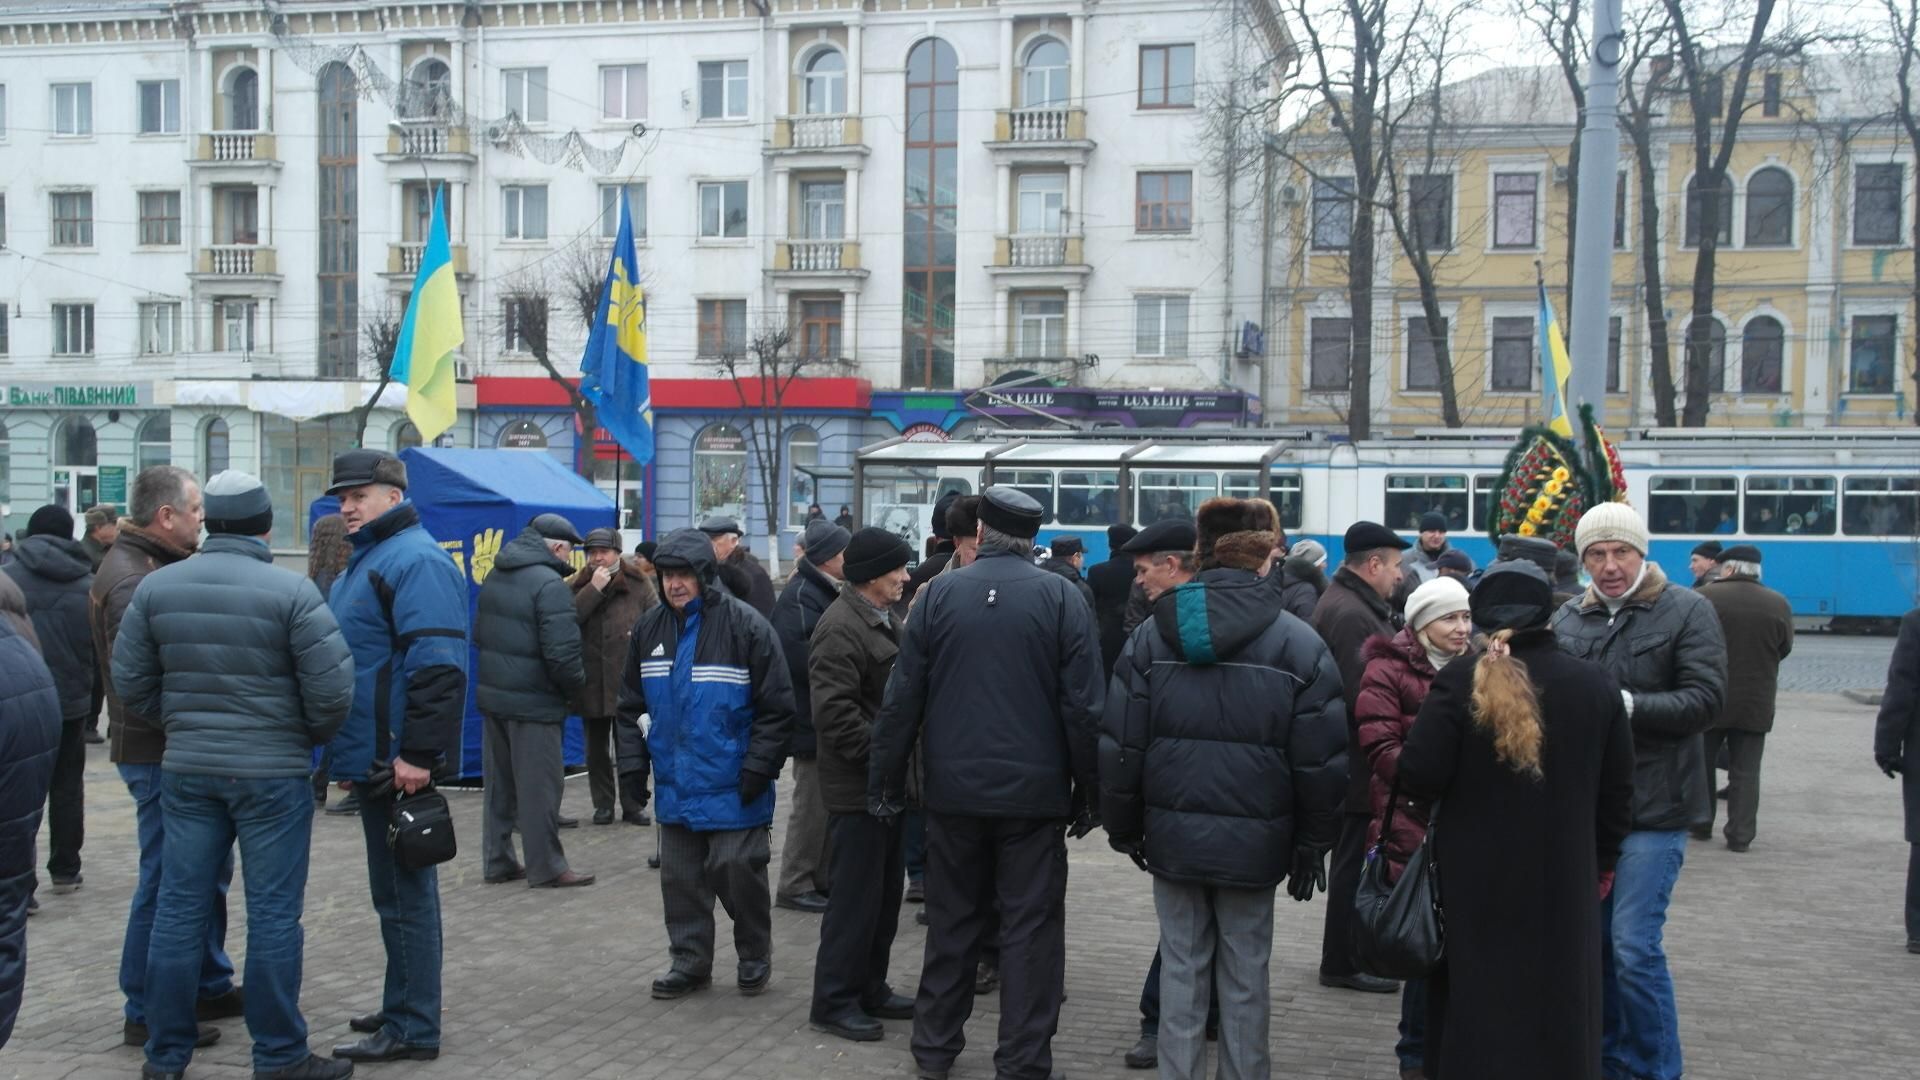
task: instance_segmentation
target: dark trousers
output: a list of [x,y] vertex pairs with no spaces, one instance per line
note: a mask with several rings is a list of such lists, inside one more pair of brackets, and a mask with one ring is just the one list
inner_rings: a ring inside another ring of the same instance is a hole
[[1910,848],[1905,907],[1905,923],[1909,942],[1920,942],[1920,844],[1911,844]]
[[[1724,834],[1727,841],[1734,844],[1750,844],[1757,832],[1757,812],[1760,793],[1760,770],[1766,734],[1734,729],[1716,728],[1704,732],[1705,759],[1714,762],[1724,747],[1727,758],[1727,818]],[[1718,814],[1718,800],[1709,798],[1706,827],[1709,833]]]
[[923,881],[926,863],[926,835],[924,810],[910,809],[900,815],[903,823],[902,838],[905,855],[905,867],[908,878],[913,881]]
[[976,965],[980,958],[982,935],[998,901],[1000,926],[1001,1003],[995,1070],[1001,1080],[1045,1080],[1052,1072],[1051,1038],[1056,1030],[1064,989],[1064,901],[1067,867],[1063,825],[1050,820],[969,818],[928,812],[927,906],[929,926],[911,1045],[914,1058],[922,1068],[948,1069],[965,1046],[964,1025],[972,1013]]
[[1337,977],[1355,975],[1360,970],[1352,955],[1352,919],[1371,814],[1348,812],[1343,815],[1341,831],[1332,855],[1327,896],[1320,973],[1324,976]]
[[[1141,1032],[1143,1036],[1157,1037],[1159,1030],[1162,963],[1161,952],[1157,947],[1141,992],[1139,1004],[1141,1015]],[[1219,1024],[1219,995],[1217,985],[1208,1009],[1207,1026],[1208,1031],[1217,1031]]]
[[49,856],[46,868],[56,882],[77,876],[81,869],[81,850],[84,838],[84,775],[86,756],[83,718],[68,718],[62,723],[60,740],[51,780],[47,813]]
[[613,746],[614,717],[584,717],[583,726],[587,752],[587,763],[591,801],[595,811],[610,811],[614,809],[617,795],[621,815],[630,815],[641,809],[628,792],[617,783]]
[[497,878],[509,876],[522,865],[515,858],[513,834],[517,826],[523,847],[525,876],[531,886],[553,881],[569,869],[559,834],[559,816],[564,778],[562,723],[510,720],[486,716],[483,731],[483,769],[485,776],[482,846],[484,875]]
[[891,947],[895,938],[903,890],[904,853],[897,819],[878,819],[865,813],[829,815],[830,868],[828,876],[835,884],[821,925],[811,1015],[816,1021],[832,1021],[884,1003],[892,993],[887,978]]
[[90,709],[84,721],[84,732],[94,734],[99,732],[100,717],[104,703],[104,688],[99,667],[95,664],[90,696]]
[[771,896],[768,874],[770,858],[770,829],[766,826],[720,831],[694,831],[682,826],[661,823],[658,828],[662,897],[673,970],[697,977],[711,975],[715,940],[714,901],[718,899],[733,922],[736,956],[739,961],[771,961]]
[[386,957],[383,998],[380,1012],[385,1021],[384,1032],[411,1046],[438,1047],[441,1041],[442,973],[443,938],[436,866],[414,871],[399,864],[386,844],[394,802],[390,799],[363,800],[360,813],[368,852],[368,878],[373,905],[378,915]]

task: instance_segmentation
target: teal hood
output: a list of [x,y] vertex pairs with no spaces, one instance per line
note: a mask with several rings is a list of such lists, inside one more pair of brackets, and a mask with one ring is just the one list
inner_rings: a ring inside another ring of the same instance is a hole
[[1156,630],[1182,662],[1198,667],[1217,663],[1238,654],[1272,625],[1278,612],[1277,594],[1250,571],[1221,568],[1205,571],[1191,581],[1166,592],[1155,601],[1153,612]]

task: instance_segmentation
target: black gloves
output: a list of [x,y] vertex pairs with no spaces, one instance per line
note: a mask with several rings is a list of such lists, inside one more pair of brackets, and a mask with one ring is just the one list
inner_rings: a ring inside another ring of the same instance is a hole
[[905,808],[904,796],[896,792],[888,792],[881,794],[869,794],[867,802],[867,811],[870,816],[883,820],[889,820],[900,814]]
[[751,769],[743,769],[739,775],[738,790],[741,803],[745,805],[753,802],[766,792],[775,778]]
[[1142,846],[1138,839],[1123,839],[1109,834],[1109,845],[1116,851],[1128,856],[1140,870],[1147,871],[1148,867],[1145,860]]
[[1886,776],[1890,778],[1895,778],[1904,772],[1904,763],[1899,756],[1876,756],[1876,763]]
[[356,783],[355,787],[362,801],[374,801],[392,798],[395,793],[394,774],[391,764],[376,765],[365,779]]
[[1310,900],[1316,889],[1325,893],[1327,885],[1324,851],[1306,848],[1295,848],[1293,863],[1287,886],[1288,895],[1296,901],[1303,902]]
[[1100,826],[1100,819],[1098,813],[1090,808],[1082,808],[1072,822],[1068,830],[1068,837],[1072,839],[1083,838]]
[[647,780],[648,774],[643,770],[621,774],[620,781],[624,794],[636,807],[645,808],[650,798]]

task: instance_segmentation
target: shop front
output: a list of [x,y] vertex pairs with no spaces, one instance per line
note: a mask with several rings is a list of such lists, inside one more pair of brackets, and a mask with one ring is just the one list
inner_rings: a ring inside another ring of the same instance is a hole
[[147,465],[167,463],[173,458],[168,410],[157,403],[155,385],[149,382],[31,383],[0,383],[0,400],[6,404],[0,415],[0,518],[7,533],[21,531],[34,510],[49,503],[63,505],[77,517],[89,506],[108,503],[124,511],[132,476]]
[[1013,429],[1063,430],[1070,429],[1243,427],[1257,424],[1261,415],[1257,397],[1237,390],[1202,391],[1120,390],[1042,386],[989,387],[971,391],[928,392],[914,391],[881,391],[873,393],[868,442],[901,437],[916,441],[939,441],[970,438],[978,430]]

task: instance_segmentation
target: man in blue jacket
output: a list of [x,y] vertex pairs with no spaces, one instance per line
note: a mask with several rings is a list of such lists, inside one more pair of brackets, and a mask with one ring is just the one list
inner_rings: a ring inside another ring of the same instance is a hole
[[[417,511],[405,497],[405,465],[384,451],[357,449],[335,457],[329,494],[338,495],[353,551],[347,567],[331,589],[329,601],[353,654],[356,685],[352,712],[332,744],[331,778],[351,785],[390,770],[394,788],[411,794],[428,785],[458,738],[465,712],[468,612],[467,585],[461,572],[421,525]],[[388,956],[382,1005],[378,1012],[352,1018],[349,1025],[369,1037],[334,1048],[335,1056],[357,1061],[430,1060],[438,1056],[440,1041],[442,933],[436,868],[408,869],[395,860],[386,843],[392,802],[364,799],[361,815],[367,845],[370,889]]]
[[[621,775],[630,790],[643,782],[649,757],[656,770],[656,818],[659,828],[661,881],[672,967],[651,985],[654,999],[681,998],[711,984],[715,929],[712,908],[717,895],[733,919],[740,993],[755,996],[768,986],[771,968],[770,826],[774,809],[773,783],[783,764],[795,710],[791,678],[771,626],[758,612],[717,585],[718,566],[706,534],[683,528],[663,539],[654,556],[666,602],[647,613],[633,632],[616,720]],[[643,712],[652,718],[644,742],[636,721]]]
[[61,705],[54,678],[31,639],[10,619],[0,617],[0,1049],[8,1043],[22,999],[26,964],[26,922],[35,881],[35,842],[62,738]]

